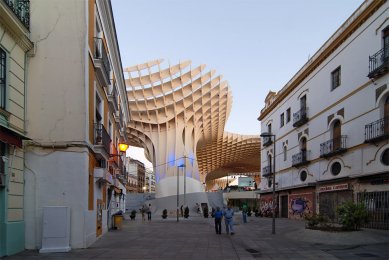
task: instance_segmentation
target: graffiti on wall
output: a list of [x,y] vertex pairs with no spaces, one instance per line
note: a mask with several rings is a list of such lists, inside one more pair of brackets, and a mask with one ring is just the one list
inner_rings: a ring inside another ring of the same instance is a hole
[[[261,197],[260,202],[260,212],[261,216],[266,217],[272,217],[273,201],[272,197],[270,196],[268,197]],[[276,206],[276,215],[277,213],[277,204]]]
[[304,215],[311,215],[313,211],[313,194],[291,194],[293,195],[289,195],[289,214],[290,218],[299,219],[304,217]]

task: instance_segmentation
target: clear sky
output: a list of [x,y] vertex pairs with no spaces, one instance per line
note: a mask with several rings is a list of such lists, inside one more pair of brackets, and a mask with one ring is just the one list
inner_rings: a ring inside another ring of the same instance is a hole
[[193,67],[206,63],[208,69],[216,69],[231,86],[233,98],[232,110],[225,129],[227,131],[242,134],[260,134],[259,113],[264,104],[264,99],[269,91],[279,91],[305,63],[361,4],[363,0],[216,0],[112,0],[115,22],[123,66],[126,67],[152,60],[162,58],[174,64],[184,60],[192,60]]

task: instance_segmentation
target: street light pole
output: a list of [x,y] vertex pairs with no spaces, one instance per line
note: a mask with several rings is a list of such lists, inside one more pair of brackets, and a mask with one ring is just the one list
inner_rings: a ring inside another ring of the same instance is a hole
[[177,222],[179,222],[179,167],[177,167],[177,207],[176,211],[177,215]]
[[272,182],[273,187],[272,192],[273,207],[272,212],[272,234],[275,234],[275,212],[276,208],[275,187],[276,183],[275,182],[275,177],[276,171],[275,173],[276,165],[276,143],[275,145],[276,140],[276,136],[273,134],[266,132],[265,132],[260,135],[262,137],[269,137],[274,139],[273,144],[273,170],[271,169],[273,171]]
[[186,157],[184,156],[183,172],[184,182],[184,205],[186,205],[186,173],[185,171],[186,167],[185,169],[186,165]]
[[275,169],[276,164],[275,163],[276,159],[275,142],[276,142],[275,135],[273,135],[274,140],[273,145],[273,203],[272,226],[272,234],[275,234],[275,211],[276,207],[275,196],[275,184],[276,186],[275,179],[275,174],[276,167]]

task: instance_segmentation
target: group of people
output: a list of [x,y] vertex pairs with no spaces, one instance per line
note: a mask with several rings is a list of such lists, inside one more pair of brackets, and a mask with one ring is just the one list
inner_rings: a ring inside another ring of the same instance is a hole
[[234,212],[231,206],[230,205],[225,209],[224,207],[222,211],[218,206],[214,214],[215,222],[215,226],[216,234],[221,234],[221,227],[222,219],[224,218],[226,230],[226,233],[229,234],[234,235],[233,220]]
[[147,205],[143,205],[141,209],[140,210],[140,211],[142,215],[142,221],[145,221],[145,213],[147,213],[148,220],[151,221],[151,205],[150,203],[147,207]]

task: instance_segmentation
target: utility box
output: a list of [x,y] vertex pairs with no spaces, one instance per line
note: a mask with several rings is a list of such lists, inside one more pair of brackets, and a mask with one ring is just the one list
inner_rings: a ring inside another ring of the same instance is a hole
[[43,224],[42,243],[42,247],[39,252],[41,253],[62,252],[67,252],[71,250],[70,245],[70,208],[63,206],[50,206],[48,207],[43,207]]

